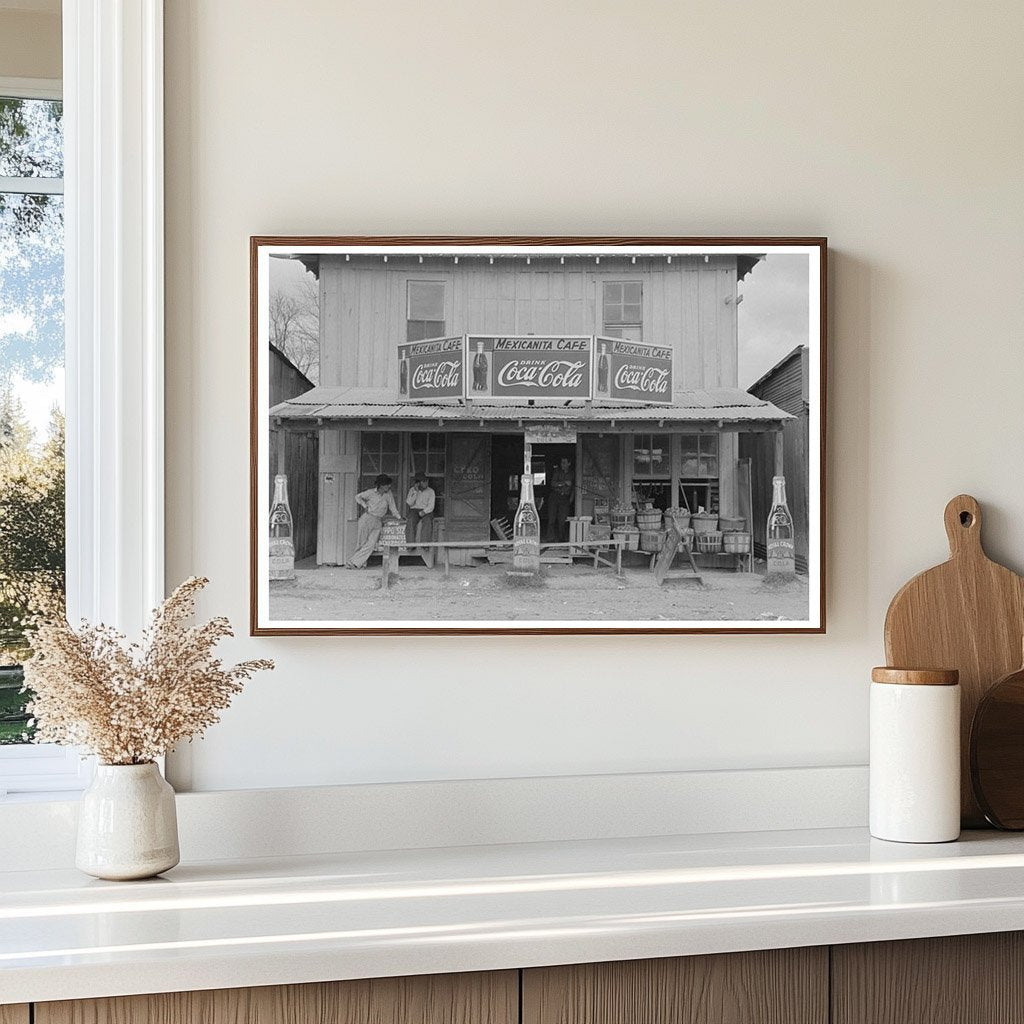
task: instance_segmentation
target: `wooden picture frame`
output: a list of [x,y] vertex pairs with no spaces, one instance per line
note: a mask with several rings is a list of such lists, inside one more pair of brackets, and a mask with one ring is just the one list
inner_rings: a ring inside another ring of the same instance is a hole
[[[255,236],[250,239],[250,630],[252,635],[647,634],[825,633],[825,511],[827,239],[816,237],[714,237]],[[517,577],[525,543],[502,539],[512,525],[514,503],[531,481],[538,487],[543,565]],[[420,525],[410,545],[398,524],[356,517],[357,496],[388,519],[387,497],[370,486],[382,473],[392,477],[396,510],[417,519],[428,503],[434,510],[428,538]],[[672,525],[683,535],[674,572],[656,564],[658,534],[673,535]],[[785,515],[771,495],[773,477],[791,484]],[[270,499],[279,476],[290,491],[287,515]],[[405,493],[416,473],[427,474],[432,497]],[[343,564],[363,557],[375,542],[372,571],[352,572]],[[646,527],[634,552],[634,522]]]

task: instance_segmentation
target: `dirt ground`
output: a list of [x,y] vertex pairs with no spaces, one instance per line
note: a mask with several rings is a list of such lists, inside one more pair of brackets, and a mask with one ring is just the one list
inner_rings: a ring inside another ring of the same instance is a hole
[[634,561],[619,578],[612,569],[580,563],[573,565],[544,565],[540,582],[530,586],[510,585],[504,566],[453,567],[447,580],[440,565],[431,570],[415,559],[404,558],[386,593],[381,587],[381,568],[377,560],[363,571],[329,567],[298,569],[295,582],[270,583],[270,616],[274,621],[459,620],[641,620],[664,621],[697,620],[747,620],[770,621],[805,620],[808,616],[808,581],[804,575],[785,582],[767,581],[761,574],[702,569],[703,582],[671,579],[659,588],[644,559],[634,556]]

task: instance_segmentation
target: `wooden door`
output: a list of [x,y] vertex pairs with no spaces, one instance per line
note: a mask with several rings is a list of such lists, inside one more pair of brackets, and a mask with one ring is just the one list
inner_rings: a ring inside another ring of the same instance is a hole
[[985,1024],[1012,1024],[1024,1021],[1024,933],[996,933],[986,934],[832,946],[832,1019],[835,1024]]
[[219,990],[42,1003],[35,1005],[35,1024],[258,1024],[518,1024],[518,980],[516,971],[507,971]]
[[818,947],[532,969],[523,972],[522,1001],[522,1024],[825,1024],[828,1020],[828,950]]
[[317,565],[340,565],[345,563],[355,548],[356,530],[356,513],[355,496],[358,490],[359,453],[358,446],[358,432],[333,428],[321,432],[319,448],[319,484]]
[[451,434],[447,462],[448,484],[445,519],[447,540],[488,540],[490,533],[489,522],[491,517],[490,500],[491,437],[487,434]]

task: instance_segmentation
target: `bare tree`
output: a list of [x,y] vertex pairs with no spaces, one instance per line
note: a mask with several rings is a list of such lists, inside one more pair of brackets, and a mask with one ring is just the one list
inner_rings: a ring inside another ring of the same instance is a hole
[[279,288],[272,290],[269,301],[269,339],[300,371],[315,384],[319,382],[319,295],[317,282],[307,273],[294,288],[287,289]]

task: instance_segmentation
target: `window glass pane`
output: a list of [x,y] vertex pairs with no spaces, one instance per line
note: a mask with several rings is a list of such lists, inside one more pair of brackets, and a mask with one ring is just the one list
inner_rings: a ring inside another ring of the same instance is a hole
[[702,454],[717,456],[719,451],[719,434],[706,434],[701,436],[701,442],[700,449]]
[[670,472],[670,439],[668,435],[653,435],[651,442],[651,471],[656,475]]
[[381,445],[381,432],[363,432],[361,436],[361,444],[363,453],[374,450],[379,450]]
[[622,285],[623,293],[623,301],[628,304],[634,304],[639,305],[641,301],[641,282],[627,282]]
[[408,308],[407,319],[411,320],[443,322],[445,318],[444,307],[444,282],[434,282],[409,281],[408,286]]
[[696,453],[698,449],[698,435],[692,434],[682,434],[679,439],[681,453]]
[[381,435],[381,447],[384,452],[398,452],[400,445],[400,435],[396,432],[386,432]]
[[0,97],[0,176],[58,178],[63,177],[63,144],[62,103],[57,101]]
[[443,454],[431,454],[428,459],[426,472],[432,476],[443,476],[445,469],[445,459]]
[[699,474],[701,477],[714,478],[718,476],[718,462],[717,458],[712,457],[710,458],[700,458]]
[[441,321],[408,321],[406,341],[411,342],[445,336],[445,323]]
[[620,283],[608,282],[604,284],[604,301],[607,308],[613,304],[619,304],[622,300],[622,286]]
[[[22,674],[18,664],[31,654],[31,633],[25,629],[25,618],[45,600],[63,602],[65,569],[64,498],[63,196],[49,192],[33,194],[0,191],[0,744],[21,743],[32,738],[24,705],[31,695],[21,694]],[[59,178],[62,173],[62,135],[59,102],[0,98],[0,177]]]

